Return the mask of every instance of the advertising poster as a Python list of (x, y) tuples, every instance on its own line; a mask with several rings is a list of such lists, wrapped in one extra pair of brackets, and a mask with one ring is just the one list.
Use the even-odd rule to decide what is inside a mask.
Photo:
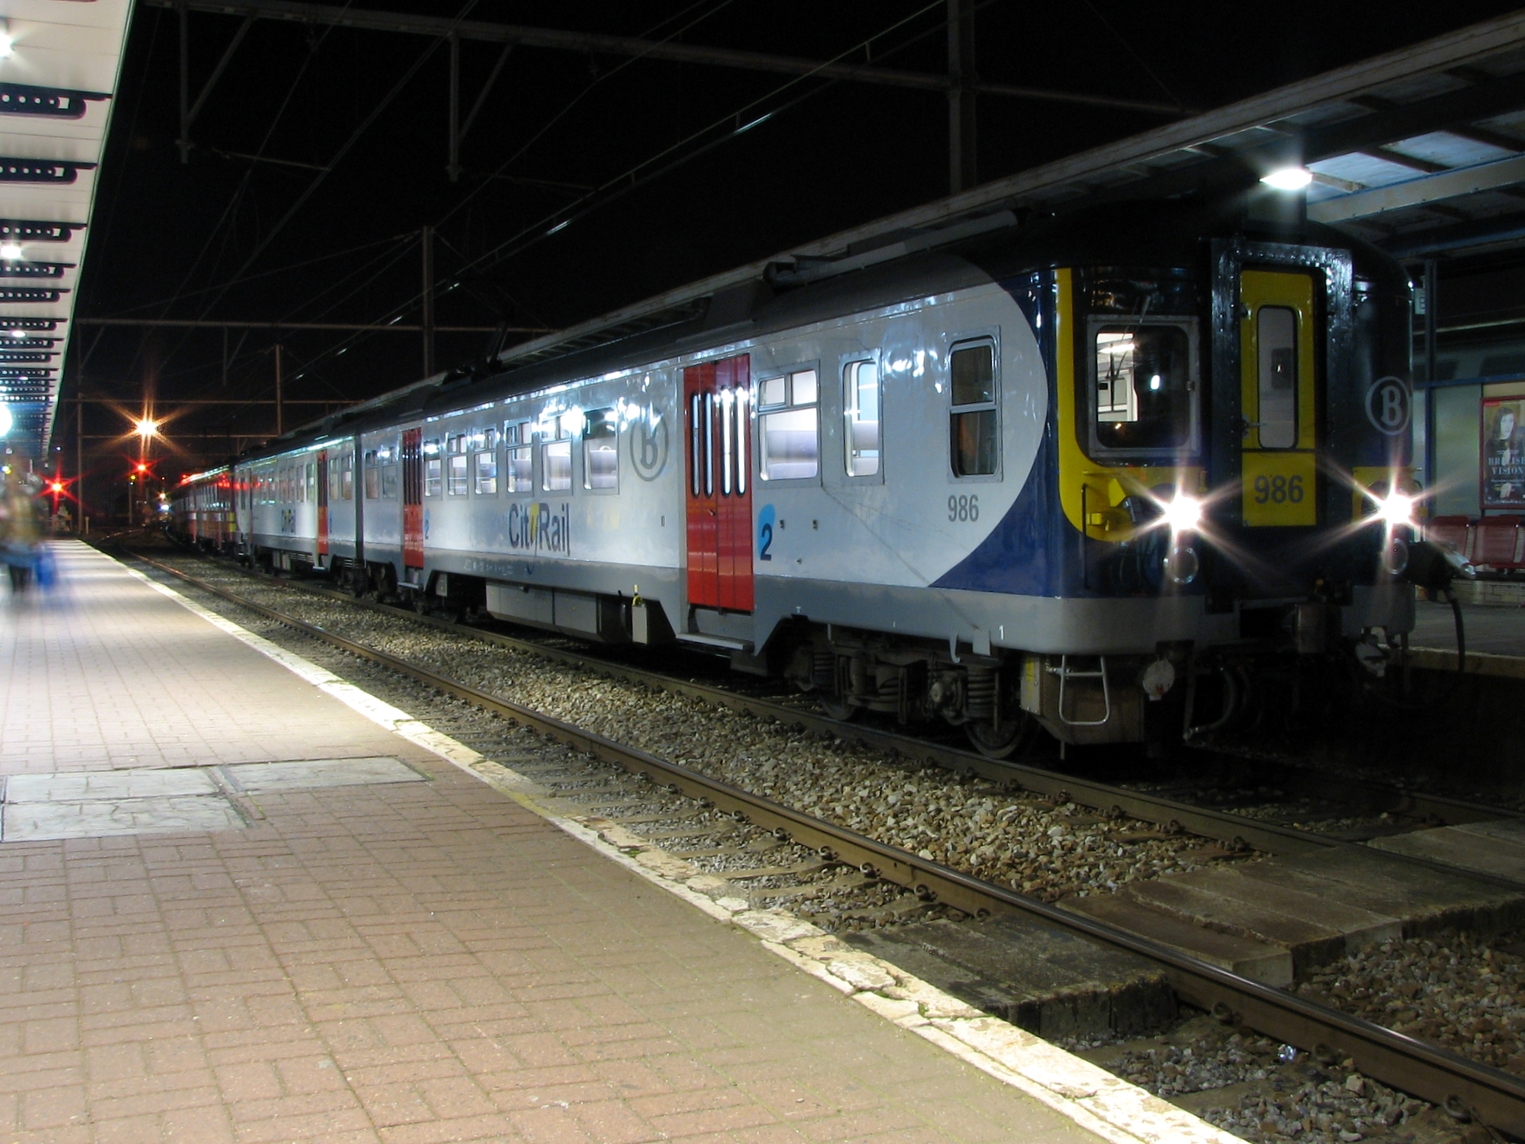
[(1525, 509), (1525, 397), (1487, 398), (1482, 401), (1481, 442), (1482, 487), (1481, 500), (1483, 509)]

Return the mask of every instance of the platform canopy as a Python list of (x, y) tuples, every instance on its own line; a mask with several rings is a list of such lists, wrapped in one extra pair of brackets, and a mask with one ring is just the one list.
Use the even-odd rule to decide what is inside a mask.
[(1027, 211), (1060, 213), (1078, 206), (1249, 186), (1279, 169), (1300, 168), (1312, 176), (1304, 194), (1308, 217), (1342, 227), (1404, 258), (1525, 243), (1525, 15), (1524, 10), (1296, 83), (982, 185), (699, 282), (506, 351), (501, 360), (510, 368), (614, 339), (674, 319), (709, 297), (771, 275), (794, 281), (840, 273), (1014, 223)]
[(0, 5), (0, 400), (12, 424), (4, 443), (14, 453), (38, 456), (50, 437), (97, 188), (97, 174), (112, 112), (130, 9), (130, 0), (4, 0)]

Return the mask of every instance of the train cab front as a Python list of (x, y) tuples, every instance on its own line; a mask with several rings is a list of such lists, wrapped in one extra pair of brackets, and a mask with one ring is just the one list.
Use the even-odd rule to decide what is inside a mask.
[(1364, 260), (1358, 248), (1238, 239), (1212, 243), (1211, 436), (1203, 537), (1213, 553), (1202, 583), (1207, 613), (1236, 615), (1234, 638), (1221, 652), (1226, 656), (1277, 654), (1328, 659), (1350, 656), (1379, 675), (1393, 649), (1414, 626), (1413, 589), (1406, 576), (1415, 535), (1413, 513), (1418, 499), (1411, 460), (1407, 284), (1386, 261)]
[(1247, 691), (1322, 686), (1330, 676), (1381, 675), (1414, 624), (1414, 512), (1418, 499), (1410, 453), (1409, 288), (1400, 266), (1328, 230), (1304, 225), (1293, 234), (1232, 230), (1198, 240), (1195, 257), (1176, 263), (1079, 267), (1055, 273), (1058, 312), (1070, 322), (1056, 339), (1057, 414), (1074, 431), (1059, 433), (1059, 502), (1077, 541), (1071, 557), (1077, 597), (1154, 600), (1149, 614), (1160, 639), (1154, 659), (1171, 664), (1153, 679), (1182, 679), (1169, 698), (1188, 707), (1181, 719), (1188, 737), (1231, 723), (1248, 709)]

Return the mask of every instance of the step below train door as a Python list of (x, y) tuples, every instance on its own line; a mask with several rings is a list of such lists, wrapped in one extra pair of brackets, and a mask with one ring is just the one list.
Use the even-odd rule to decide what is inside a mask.
[(416, 583), (419, 577), (407, 575), (406, 569), (422, 570), (424, 563), (423, 493), (423, 471), (421, 451), (422, 428), (412, 428), (403, 430), (401, 442), (402, 509), (403, 561), (406, 579)]
[(686, 456), (687, 593), (689, 605), (749, 613), (755, 606), (751, 539), (752, 515), (750, 476), (750, 392), (749, 357), (739, 356), (684, 369)]

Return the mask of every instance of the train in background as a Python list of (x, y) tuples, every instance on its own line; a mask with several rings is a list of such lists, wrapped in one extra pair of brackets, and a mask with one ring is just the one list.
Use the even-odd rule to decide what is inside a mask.
[(998, 757), (1022, 748), (1040, 728), (1066, 744), (1149, 742), (1226, 727), (1250, 710), (1260, 680), (1320, 680), (1332, 666), (1359, 663), (1376, 673), (1411, 628), (1410, 287), (1398, 264), (1333, 229), (1304, 222), (1256, 222), (1242, 205), (1173, 201), (1018, 222), (1010, 213), (902, 235), (839, 260), (777, 265), (747, 285), (683, 300), (572, 339), (531, 342), (479, 369), (431, 378), (297, 430), (227, 466), (188, 478), (174, 496), (174, 529), (191, 543), (275, 568), (322, 572), (361, 591), (615, 643), (680, 644), (726, 656), (737, 669), (789, 678), (842, 718), (864, 711), (963, 725), (976, 748)]

